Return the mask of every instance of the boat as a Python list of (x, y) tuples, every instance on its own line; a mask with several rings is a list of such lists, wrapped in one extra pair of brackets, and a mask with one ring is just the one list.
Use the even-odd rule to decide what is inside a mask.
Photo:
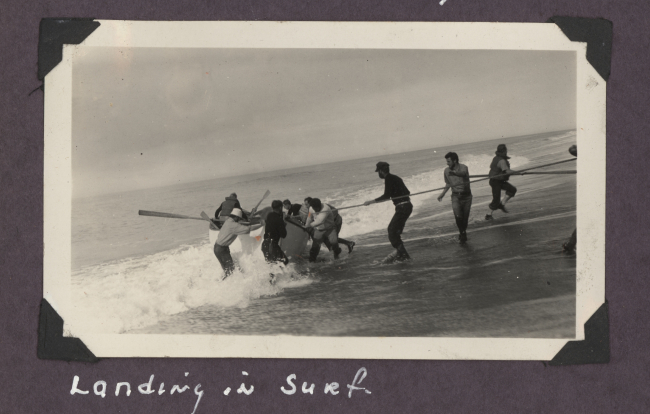
[[(279, 241), (279, 245), (289, 260), (294, 261), (303, 256), (309, 240), (309, 236), (300, 222), (296, 219), (290, 218), (286, 227), (287, 232), (287, 236)], [(261, 228), (253, 231), (246, 235), (239, 235), (230, 246), (231, 252), (241, 252), (245, 254), (251, 254), (261, 249), (265, 230), (263, 225)], [(209, 239), (211, 244), (215, 244), (220, 231), (210, 224), (209, 233)], [(258, 211), (262, 223), (264, 223), (267, 215), (271, 212), (271, 207), (267, 207)]]

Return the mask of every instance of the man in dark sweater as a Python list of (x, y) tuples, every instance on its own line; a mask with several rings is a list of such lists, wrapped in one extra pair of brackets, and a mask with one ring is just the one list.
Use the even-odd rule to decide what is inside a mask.
[(300, 214), (300, 210), (302, 206), (301, 204), (292, 204), (290, 200), (286, 199), (283, 202), (283, 209), (285, 213), (289, 216), (299, 216)]
[(243, 216), (243, 220), (248, 220), (248, 215), (246, 211), (242, 208), (237, 198), (237, 193), (231, 193), (219, 207), (215, 212), (215, 219), (219, 226), (228, 218), (231, 212), (235, 208), (241, 209)]
[(365, 206), (391, 199), (395, 206), (395, 213), (388, 227), (388, 237), (391, 245), (397, 250), (387, 257), (387, 262), (410, 260), (410, 256), (407, 252), (401, 239), (401, 235), (407, 220), (412, 213), (413, 207), (408, 196), (410, 192), (401, 178), (389, 173), (389, 164), (385, 162), (378, 162), (376, 170), (380, 178), (385, 180), (385, 190), (383, 195), (373, 200), (365, 201)]
[(283, 203), (279, 200), (274, 200), (271, 205), (272, 211), (267, 215), (266, 220), (264, 239), (261, 247), (265, 258), (268, 263), (282, 262), (286, 265), (289, 261), (279, 245), (279, 239), (287, 237), (286, 224), (283, 218), (282, 209)]

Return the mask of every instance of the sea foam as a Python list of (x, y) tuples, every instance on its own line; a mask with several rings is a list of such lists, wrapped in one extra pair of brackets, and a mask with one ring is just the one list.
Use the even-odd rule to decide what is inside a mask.
[[(121, 333), (157, 323), (168, 316), (203, 306), (236, 307), (245, 307), (254, 299), (264, 296), (276, 295), (285, 288), (311, 282), (304, 276), (299, 276), (294, 264), (285, 265), (267, 264), (260, 250), (251, 255), (243, 255), (239, 252), (233, 252), (233, 257), (239, 268), (229, 277), (222, 281), (224, 274), (212, 251), (212, 246), (206, 241), (198, 246), (183, 246), (176, 249), (138, 258), (127, 259), (81, 269), (73, 275), (72, 297), (77, 319), (66, 321), (66, 329), (73, 334), (77, 330), (90, 333)], [(277, 282), (273, 286), (270, 282), (270, 272), (276, 276)]]

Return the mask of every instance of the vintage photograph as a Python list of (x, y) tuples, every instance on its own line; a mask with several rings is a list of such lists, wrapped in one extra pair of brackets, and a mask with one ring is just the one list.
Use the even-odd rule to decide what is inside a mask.
[[(566, 341), (583, 338), (582, 325), (600, 303), (597, 295), (604, 286), (604, 264), (594, 259), (604, 247), (604, 221), (596, 226), (605, 204), (587, 213), (590, 187), (595, 200), (604, 195), (604, 183), (589, 181), (604, 175), (604, 166), (593, 161), (604, 155), (604, 83), (584, 59), (584, 45), (570, 42), (552, 25), (531, 34), (558, 47), (532, 42), (515, 47), (485, 44), (486, 30), (467, 24), (428, 24), (394, 44), (380, 36), (364, 41), (365, 28), (393, 33), (391, 24), (363, 25), (346, 34), (349, 43), (328, 42), (338, 25), (289, 24), (276, 32), (272, 24), (253, 25), (247, 38), (208, 47), (189, 38), (172, 44), (138, 43), (139, 34), (170, 29), (131, 22), (104, 22), (82, 45), (66, 46), (63, 62), (46, 81), (47, 93), (60, 84), (65, 92), (46, 101), (46, 131), (49, 109), (53, 135), (46, 134), (45, 296), (63, 316), (67, 335), (80, 337), (97, 356), (207, 356), (358, 357), (448, 358), (444, 347), (459, 352), (451, 358), (510, 358), (500, 350), (475, 350), (481, 342), (488, 348), (511, 342), (527, 351), (511, 351), (512, 359), (550, 358)], [(434, 34), (464, 32), (467, 38), (456, 48)], [(369, 350), (387, 344), (404, 347), (393, 351)], [(589, 293), (579, 287), (579, 280), (599, 287)], [(193, 23), (177, 23), (171, 29), (179, 32)], [(215, 347), (235, 337), (227, 351)], [(368, 352), (346, 350), (367, 343)], [(226, 24), (211, 23), (226, 32), (233, 29)], [(53, 222), (65, 231), (46, 231)], [(603, 99), (602, 113), (591, 110)], [(433, 346), (436, 352), (412, 351)], [(507, 42), (527, 42), (512, 35)]]

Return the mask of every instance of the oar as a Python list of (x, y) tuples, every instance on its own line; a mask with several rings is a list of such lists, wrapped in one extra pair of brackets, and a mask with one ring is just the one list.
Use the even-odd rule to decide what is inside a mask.
[[(562, 170), (560, 171), (538, 172), (527, 171), (523, 171), (520, 175), (541, 174), (575, 174), (578, 172), (575, 170)], [(490, 177), (489, 176), (489, 174), (485, 174), (483, 175), (472, 175), (468, 178)]]
[(267, 189), (262, 198), (258, 203), (252, 210), (252, 215), (254, 215), (257, 213), (257, 209), (262, 202), (264, 201), (264, 199), (270, 195), (270, 190)]
[(213, 222), (207, 214), (203, 211), (201, 212), (201, 216), (204, 220), (208, 220), (210, 223), (210, 228), (213, 230), (219, 230), (214, 224)]
[[(206, 220), (206, 218), (200, 217), (202, 218), (182, 215), (170, 213), (158, 212), (142, 210), (139, 210), (139, 215), (146, 216), (159, 217), (166, 218), (185, 219), (202, 220), (200, 221)], [(207, 218), (208, 221), (210, 219), (208, 218)]]

